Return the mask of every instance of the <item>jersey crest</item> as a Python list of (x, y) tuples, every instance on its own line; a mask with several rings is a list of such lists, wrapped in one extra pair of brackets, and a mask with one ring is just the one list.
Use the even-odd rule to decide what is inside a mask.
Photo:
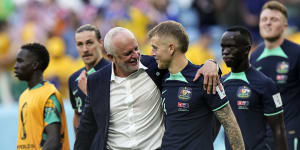
[(251, 94), (251, 89), (249, 87), (245, 86), (240, 86), (238, 89), (237, 93), (237, 97), (243, 99), (249, 98)]
[(178, 97), (180, 100), (187, 101), (191, 99), (192, 95), (192, 89), (189, 87), (180, 87), (178, 90)]

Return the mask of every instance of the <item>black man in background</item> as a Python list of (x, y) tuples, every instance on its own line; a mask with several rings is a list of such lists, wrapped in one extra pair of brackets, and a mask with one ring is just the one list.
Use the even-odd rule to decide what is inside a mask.
[(43, 80), (43, 73), (49, 63), (49, 54), (46, 48), (42, 45), (38, 43), (30, 43), (22, 46), (20, 52), (17, 54), (16, 63), (14, 67), (16, 77), (20, 80), (26, 82), (28, 87), (22, 94), (19, 99), (19, 109), (18, 130), (17, 149), (32, 149), (55, 150), (61, 149), (64, 150), (69, 150), (69, 145), (67, 127), (64, 106), (60, 93), (53, 84)]

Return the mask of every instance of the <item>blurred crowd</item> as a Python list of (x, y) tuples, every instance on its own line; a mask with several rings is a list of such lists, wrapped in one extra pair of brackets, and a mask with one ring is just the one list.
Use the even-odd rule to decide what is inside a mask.
[[(117, 26), (121, 26), (129, 29), (135, 34), (140, 46), (141, 53), (151, 55), (151, 48), (147, 42), (147, 32), (152, 27), (158, 23), (165, 20), (176, 20), (184, 25), (189, 35), (191, 45), (186, 55), (190, 61), (196, 64), (201, 64), (206, 60), (210, 58), (214, 58), (221, 64), (224, 73), (229, 71), (221, 61), (220, 42), (221, 35), (226, 28), (233, 25), (242, 25), (251, 30), (254, 40), (254, 47), (262, 41), (259, 35), (258, 25), (259, 17), (259, 13), (263, 5), (268, 0), (70, 0), (0, 0), (0, 103), (7, 104), (13, 103), (17, 101), (20, 94), (26, 87), (25, 83), (19, 81), (14, 77), (13, 68), (17, 52), (22, 44), (30, 42), (39, 42), (45, 45), (49, 51), (51, 57), (49, 66), (45, 73), (45, 78), (55, 84), (66, 100), (68, 97), (67, 85), (69, 76), (75, 71), (84, 66), (77, 52), (74, 37), (75, 29), (81, 25), (89, 23), (98, 27), (103, 35), (111, 28)], [(287, 35), (293, 41), (300, 43), (300, 20), (296, 18), (300, 15), (300, 0), (279, 0), (288, 8), (289, 18), (289, 29)]]

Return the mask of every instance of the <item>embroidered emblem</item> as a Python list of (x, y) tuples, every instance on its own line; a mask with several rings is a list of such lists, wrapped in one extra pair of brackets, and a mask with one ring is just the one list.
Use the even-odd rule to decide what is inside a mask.
[(289, 69), (289, 65), (288, 62), (284, 61), (280, 62), (277, 64), (277, 65), (276, 69), (277, 73), (284, 74), (288, 73)]
[(186, 87), (180, 87), (178, 90), (178, 98), (181, 100), (186, 101), (190, 99), (191, 99), (192, 95), (192, 88)]
[(238, 89), (237, 93), (237, 97), (242, 98), (242, 99), (249, 98), (251, 94), (251, 91), (249, 87), (245, 86), (240, 86)]

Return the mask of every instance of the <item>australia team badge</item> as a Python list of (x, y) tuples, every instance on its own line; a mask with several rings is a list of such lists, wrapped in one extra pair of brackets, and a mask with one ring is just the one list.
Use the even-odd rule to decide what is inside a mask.
[(245, 99), (250, 97), (251, 93), (251, 89), (249, 87), (245, 86), (240, 86), (238, 89), (237, 93), (237, 97), (242, 98), (240, 99)]
[(188, 87), (180, 87), (178, 90), (178, 98), (181, 100), (186, 101), (191, 99), (192, 95), (192, 88)]
[(284, 74), (288, 73), (289, 69), (289, 63), (285, 61), (281, 61), (283, 62), (279, 62), (276, 67), (276, 69), (277, 73)]

